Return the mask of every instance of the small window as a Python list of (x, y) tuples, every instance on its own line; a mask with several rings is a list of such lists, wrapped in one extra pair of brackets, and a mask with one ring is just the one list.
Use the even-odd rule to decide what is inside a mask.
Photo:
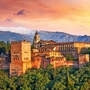
[(24, 60), (29, 60), (29, 58), (27, 57), (25, 57)]
[(25, 52), (23, 53), (27, 53), (29, 52)]

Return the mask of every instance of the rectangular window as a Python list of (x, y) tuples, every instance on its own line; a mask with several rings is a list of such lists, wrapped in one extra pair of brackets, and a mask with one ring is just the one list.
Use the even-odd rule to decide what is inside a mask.
[(29, 52), (25, 52), (23, 53), (27, 53)]
[(29, 60), (29, 58), (27, 57), (25, 57), (24, 60)]

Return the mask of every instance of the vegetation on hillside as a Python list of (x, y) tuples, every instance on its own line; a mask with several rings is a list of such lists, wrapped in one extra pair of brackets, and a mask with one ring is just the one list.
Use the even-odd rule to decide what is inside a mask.
[(7, 52), (7, 55), (10, 51), (10, 44), (8, 40), (6, 43), (4, 41), (0, 41), (0, 54), (6, 54)]
[(8, 77), (8, 74), (6, 72), (2, 71), (0, 71), (0, 90), (90, 90), (90, 64), (88, 64), (79, 69), (77, 69), (69, 67), (64, 67), (66, 66), (56, 68), (54, 69), (51, 68), (51, 69), (47, 67), (47, 69), (41, 69), (43, 68), (37, 69), (28, 69), (25, 74), (22, 74), (22, 75), (18, 77), (16, 76), (12, 77)]

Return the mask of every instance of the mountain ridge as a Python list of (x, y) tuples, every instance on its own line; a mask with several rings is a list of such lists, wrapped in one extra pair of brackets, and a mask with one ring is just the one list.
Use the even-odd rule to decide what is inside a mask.
[[(0, 41), (11, 41), (9, 42), (13, 41), (17, 41), (26, 39), (27, 40), (31, 42), (33, 42), (33, 38), (36, 31), (37, 30), (33, 30), (21, 27), (1, 27), (0, 25)], [(41, 31), (38, 31), (38, 35), (39, 34), (41, 39), (44, 40), (53, 40), (57, 42), (90, 42), (90, 36), (84, 35), (85, 36), (79, 35), (81, 36), (77, 35), (74, 35), (62, 32), (57, 32), (59, 31), (54, 32), (46, 31), (42, 30), (44, 31), (39, 30)]]

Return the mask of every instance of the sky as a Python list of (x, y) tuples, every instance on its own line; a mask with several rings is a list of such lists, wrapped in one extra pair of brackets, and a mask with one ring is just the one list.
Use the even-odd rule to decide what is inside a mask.
[(69, 33), (75, 35), (90, 35), (90, 0), (0, 0), (0, 26), (11, 27), (20, 26), (28, 28), (35, 30), (41, 30), (54, 31), (54, 32), (56, 31)]

